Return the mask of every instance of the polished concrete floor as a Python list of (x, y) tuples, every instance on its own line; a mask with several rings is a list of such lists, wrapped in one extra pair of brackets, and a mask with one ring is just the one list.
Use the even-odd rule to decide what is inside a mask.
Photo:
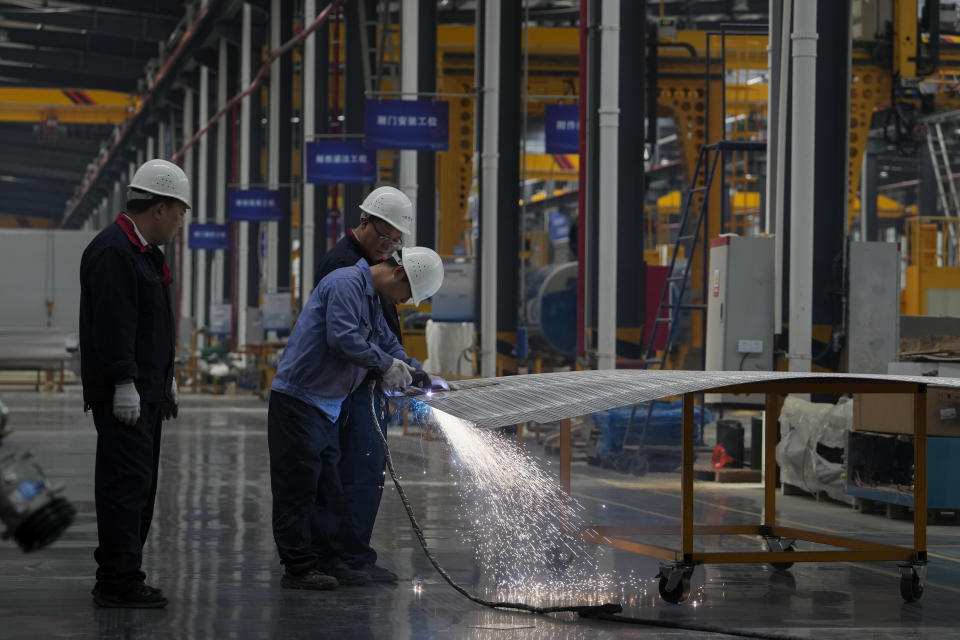
[[(621, 551), (605, 551), (600, 558), (603, 570), (630, 577), (610, 599), (626, 603), (625, 613), (662, 625), (641, 625), (495, 611), (473, 604), (451, 589), (430, 566), (416, 540), (395, 489), (386, 490), (374, 538), (383, 563), (401, 575), (398, 586), (343, 587), (331, 593), (281, 590), (281, 572), (270, 532), (270, 491), (267, 460), (265, 402), (254, 397), (185, 396), (178, 421), (165, 427), (156, 515), (145, 553), (145, 571), (171, 600), (166, 610), (112, 610), (96, 608), (91, 601), (96, 533), (93, 499), (93, 468), (96, 437), (91, 418), (83, 414), (78, 388), (60, 393), (0, 389), (15, 431), (2, 447), (28, 447), (51, 480), (61, 483), (79, 513), (74, 525), (53, 546), (23, 555), (11, 540), (0, 545), (0, 638), (400, 638), (551, 639), (555, 638), (720, 637), (738, 633), (760, 637), (867, 638), (960, 637), (960, 526), (932, 526), (928, 530), (931, 559), (922, 600), (906, 605), (899, 596), (897, 568), (893, 563), (796, 564), (789, 573), (777, 573), (765, 565), (711, 565), (695, 569), (691, 600), (670, 606), (656, 596), (657, 561)], [(470, 589), (483, 585), (486, 578), (461, 534), (460, 496), (452, 485), (449, 453), (444, 443), (390, 433), (394, 457), (429, 544), (452, 577)], [(575, 463), (572, 491), (594, 524), (676, 524), (679, 514), (678, 475), (660, 472), (638, 478)], [(800, 496), (778, 498), (779, 521), (795, 526), (870, 540), (910, 544), (911, 524)], [(709, 524), (756, 523), (763, 498), (758, 484), (735, 486), (703, 482), (696, 485), (696, 521)], [(743, 536), (710, 543), (716, 548), (758, 549), (758, 540)], [(532, 440), (526, 441), (530, 450), (555, 465)]]

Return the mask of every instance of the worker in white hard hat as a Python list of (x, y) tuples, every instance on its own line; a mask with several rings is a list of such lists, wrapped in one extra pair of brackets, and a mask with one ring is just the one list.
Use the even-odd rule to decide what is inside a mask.
[(175, 326), (170, 288), (170, 272), (159, 246), (172, 242), (191, 203), (189, 180), (180, 167), (166, 160), (156, 159), (145, 162), (136, 172), (128, 188), (125, 210), (90, 242), (81, 258), (80, 342), (81, 370), (85, 410), (92, 410), (98, 436), (95, 469), (95, 497), (99, 545), (94, 554), (98, 566), (93, 594), (95, 603), (103, 607), (161, 608), (168, 603), (161, 591), (146, 584), (142, 564), (142, 552), (152, 517), (157, 484), (162, 420), (176, 417), (179, 398), (174, 375)]
[[(401, 190), (389, 186), (384, 186), (373, 190), (360, 205), (361, 214), (360, 223), (349, 230), (330, 251), (325, 254), (316, 267), (314, 283), (318, 284), (323, 277), (336, 269), (354, 265), (358, 259), (365, 258), (371, 265), (382, 261), (402, 247), (404, 236), (411, 233), (414, 219), (412, 202)], [(399, 318), (395, 305), (385, 303), (384, 312), (388, 325), (400, 341), (401, 337)]]
[[(371, 546), (370, 541), (382, 494), (385, 460), (381, 446), (373, 431), (372, 418), (369, 411), (372, 392), (376, 397), (376, 405), (386, 410), (383, 391), (379, 388), (371, 389), (370, 381), (379, 379), (379, 372), (371, 371), (365, 381), (348, 398), (349, 416), (342, 426), (341, 449), (341, 479), (345, 494), (347, 514), (338, 544), (342, 550), (342, 558), (347, 566), (367, 569), (373, 581), (392, 582), (397, 579), (395, 574), (377, 564), (377, 553)], [(362, 257), (371, 265), (381, 261), (401, 248), (404, 236), (409, 234), (414, 221), (412, 203), (402, 191), (390, 186), (382, 186), (373, 190), (360, 205), (361, 216), (360, 223), (348, 231), (332, 250), (327, 253), (318, 264), (315, 275), (317, 283), (336, 269), (354, 265)], [(402, 335), (397, 308), (391, 301), (381, 298), (380, 302), (387, 325), (401, 343)], [(424, 384), (424, 373), (417, 372), (418, 382)], [(384, 414), (380, 423), (385, 425), (387, 420)]]
[[(382, 449), (369, 421), (353, 420), (357, 411), (370, 414), (370, 402), (364, 408), (351, 404), (351, 398), (372, 372), (387, 390), (402, 389), (411, 385), (415, 374), (422, 377), (422, 364), (407, 355), (385, 320), (381, 303), (396, 304), (410, 299), (417, 305), (438, 291), (443, 279), (442, 259), (430, 248), (413, 247), (403, 250), (402, 264), (393, 258), (371, 265), (365, 257), (324, 277), (309, 298), (294, 327), (282, 355), (271, 388), (268, 412), (268, 439), (273, 500), (273, 529), (280, 559), (285, 568), (281, 583), (284, 588), (324, 590), (376, 581), (396, 581), (396, 575), (369, 562), (357, 564), (355, 555), (345, 544), (355, 514), (348, 509), (342, 473), (348, 466), (341, 457), (341, 447), (357, 448), (358, 437)], [(367, 426), (351, 440), (348, 430)], [(383, 484), (382, 465), (378, 485)]]

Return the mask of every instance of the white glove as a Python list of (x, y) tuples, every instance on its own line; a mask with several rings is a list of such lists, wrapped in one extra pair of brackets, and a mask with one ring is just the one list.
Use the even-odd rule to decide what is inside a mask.
[(431, 385), (434, 388), (441, 388), (445, 390), (449, 391), (450, 389), (449, 385), (445, 379), (439, 376), (434, 375), (430, 375)]
[(385, 387), (390, 390), (402, 388), (411, 385), (413, 379), (412, 374), (413, 368), (406, 363), (398, 359), (394, 358), (392, 363), (386, 372), (383, 373), (382, 379)]
[(116, 384), (113, 400), (113, 412), (118, 421), (125, 425), (132, 426), (136, 424), (140, 416), (140, 397), (136, 389), (135, 384), (131, 382)]
[(177, 382), (176, 381), (176, 377), (172, 378), (171, 389), (172, 399), (174, 404), (177, 405), (179, 404), (179, 395)]

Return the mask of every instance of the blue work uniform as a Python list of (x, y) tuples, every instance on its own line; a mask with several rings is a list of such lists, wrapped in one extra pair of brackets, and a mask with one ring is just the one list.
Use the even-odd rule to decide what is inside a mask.
[[(388, 416), (385, 395), (379, 390), (371, 390), (369, 382), (377, 379), (377, 372), (371, 371), (367, 379), (348, 397), (349, 417), (340, 424), (340, 477), (345, 499), (345, 514), (336, 543), (343, 561), (353, 569), (376, 563), (377, 554), (371, 545), (372, 535), (381, 500), (384, 480), (385, 456), (382, 446), (375, 432), (370, 410), (372, 394), (377, 407), (378, 419), (385, 438)], [(315, 280), (318, 284), (325, 277), (339, 268), (354, 265), (358, 259), (365, 257), (364, 250), (351, 228), (333, 248), (325, 254), (316, 267)], [(386, 323), (399, 341), (403, 338), (396, 306), (381, 299), (381, 306)]]
[(333, 271), (315, 288), (295, 325), (282, 355), (272, 384), (268, 414), (268, 439), (273, 499), (273, 529), (280, 559), (290, 573), (299, 574), (311, 569), (325, 570), (343, 560), (338, 542), (345, 518), (345, 498), (339, 470), (340, 456), (340, 428), (347, 420), (351, 408), (347, 400), (372, 370), (384, 374), (396, 357), (419, 369), (420, 363), (407, 356), (386, 323), (374, 288), (370, 267), (363, 258), (354, 265)]

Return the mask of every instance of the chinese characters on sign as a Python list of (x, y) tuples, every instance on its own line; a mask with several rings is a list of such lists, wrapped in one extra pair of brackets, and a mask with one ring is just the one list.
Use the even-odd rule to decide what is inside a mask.
[(243, 190), (231, 189), (228, 193), (228, 216), (231, 221), (279, 221), (283, 219), (282, 195), (280, 190), (260, 189), (249, 189)]
[(355, 141), (315, 141), (307, 143), (305, 157), (307, 182), (316, 184), (357, 183), (376, 183), (376, 149), (369, 148), (363, 143)]
[(449, 103), (445, 101), (383, 100), (367, 100), (365, 108), (365, 128), (367, 144), (372, 147), (381, 148), (444, 151), (448, 149), (449, 132), (448, 128), (449, 114)]
[(227, 226), (213, 223), (191, 223), (189, 227), (188, 248), (193, 249), (226, 250), (230, 249), (230, 236)]
[(578, 105), (545, 105), (545, 140), (546, 154), (577, 154), (579, 150), (579, 126)]

